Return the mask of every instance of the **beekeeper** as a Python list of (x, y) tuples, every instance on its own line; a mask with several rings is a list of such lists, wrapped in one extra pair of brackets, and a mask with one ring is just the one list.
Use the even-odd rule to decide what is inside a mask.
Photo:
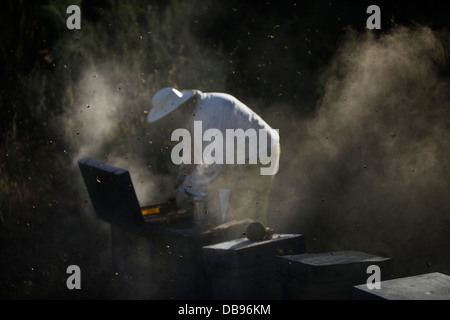
[[(148, 122), (152, 123), (159, 121), (167, 129), (173, 130), (182, 129), (190, 134), (192, 148), (195, 154), (195, 143), (204, 138), (203, 134), (212, 128), (224, 138), (232, 131), (240, 133), (245, 132), (264, 133), (267, 137), (267, 143), (263, 140), (253, 140), (249, 138), (246, 146), (244, 162), (230, 164), (226, 161), (211, 163), (207, 163), (200, 161), (185, 161), (179, 165), (179, 170), (175, 188), (177, 202), (180, 207), (188, 206), (192, 198), (205, 197), (204, 218), (211, 224), (218, 224), (230, 221), (250, 218), (267, 224), (267, 209), (270, 192), (275, 174), (278, 170), (280, 151), (279, 135), (278, 131), (270, 127), (262, 118), (243, 103), (231, 95), (224, 93), (208, 93), (197, 90), (187, 90), (179, 91), (174, 88), (164, 88), (156, 93), (152, 100), (153, 106), (148, 116)], [(222, 143), (224, 153), (230, 153), (228, 146), (232, 145), (235, 141), (226, 141)], [(233, 156), (239, 152), (242, 146), (236, 143), (231, 151)], [(262, 174), (263, 170), (269, 165), (266, 159), (270, 159), (271, 174)], [(200, 152), (206, 152), (209, 143), (202, 140)], [(251, 148), (250, 141), (258, 141), (259, 149)]]

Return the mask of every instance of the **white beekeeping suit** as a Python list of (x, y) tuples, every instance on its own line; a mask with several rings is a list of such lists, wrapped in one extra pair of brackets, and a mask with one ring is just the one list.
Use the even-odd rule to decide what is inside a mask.
[[(166, 88), (157, 93), (154, 98), (154, 107), (148, 118), (154, 118), (158, 110), (157, 106), (165, 105), (169, 109), (176, 108), (177, 101), (181, 102), (181, 108), (189, 101), (194, 101), (192, 114), (188, 119), (186, 128), (193, 138), (201, 125), (201, 137), (208, 129), (214, 129), (220, 131), (224, 140), (227, 135), (227, 129), (235, 130), (240, 129), (244, 130), (253, 129), (257, 134), (263, 130), (267, 135), (267, 145), (251, 148), (248, 140), (242, 140), (240, 145), (235, 140), (229, 139), (223, 142), (223, 163), (202, 164), (180, 164), (178, 177), (176, 185), (178, 202), (182, 203), (188, 199), (187, 190), (208, 194), (207, 209), (210, 215), (214, 215), (213, 220), (218, 223), (235, 219), (252, 218), (266, 222), (265, 211), (274, 174), (278, 171), (279, 151), (279, 135), (278, 130), (273, 129), (258, 115), (243, 103), (231, 95), (223, 93), (204, 93), (198, 90), (186, 91), (181, 91), (171, 88)], [(218, 192), (221, 189), (231, 190), (229, 213), (224, 221), (219, 215), (219, 203)], [(258, 161), (260, 154), (267, 155), (275, 155), (276, 163), (271, 163), (273, 174), (261, 175), (261, 165)], [(232, 148), (232, 154), (237, 157), (238, 149), (245, 150), (245, 163), (231, 165), (226, 161), (227, 151), (229, 155)], [(203, 142), (201, 150), (192, 150), (201, 156), (210, 142)], [(158, 98), (162, 93), (166, 95), (164, 99)]]

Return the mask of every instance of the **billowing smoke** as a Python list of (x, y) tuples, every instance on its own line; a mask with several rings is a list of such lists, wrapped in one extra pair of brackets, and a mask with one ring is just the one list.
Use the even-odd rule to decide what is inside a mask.
[[(355, 249), (393, 257), (403, 273), (424, 272), (444, 266), (450, 249), (448, 235), (450, 224), (448, 193), (450, 189), (449, 126), (449, 102), (448, 81), (440, 78), (438, 71), (447, 56), (442, 43), (428, 27), (398, 27), (389, 33), (376, 37), (371, 32), (361, 33), (350, 31), (329, 67), (321, 76), (325, 93), (320, 101), (315, 116), (307, 120), (290, 120), (289, 129), (279, 131), (282, 138), (282, 156), (279, 176), (276, 177), (272, 202), (273, 224), (283, 229), (306, 233), (311, 251)], [(274, 124), (284, 128), (282, 116), (274, 119)], [(287, 107), (278, 111), (287, 114), (293, 109)]]
[[(147, 123), (146, 116), (151, 107), (151, 97), (161, 88), (171, 86), (180, 88), (213, 87), (223, 91), (225, 81), (221, 71), (224, 62), (217, 60), (218, 54), (200, 45), (191, 28), (195, 23), (197, 15), (204, 14), (208, 10), (208, 6), (200, 8), (194, 4), (175, 3), (158, 9), (149, 5), (142, 7), (119, 3), (105, 13), (101, 21), (91, 26), (86, 24), (82, 34), (75, 39), (70, 39), (66, 45), (62, 45), (63, 50), (72, 49), (65, 58), (76, 63), (79, 76), (74, 84), (68, 88), (68, 98), (72, 106), (59, 118), (57, 124), (61, 129), (70, 147), (73, 164), (82, 157), (90, 157), (129, 170), (137, 193), (138, 199), (142, 202), (163, 202), (173, 193), (173, 175), (177, 169), (170, 161), (170, 138), (159, 123), (153, 124)], [(111, 35), (128, 41), (112, 39), (104, 35)], [(140, 19), (138, 23), (127, 23), (136, 19)]]
[(69, 135), (73, 135), (72, 139), (76, 141), (75, 153), (73, 157), (74, 161), (86, 155), (99, 156), (98, 154), (104, 142), (113, 132), (120, 106), (123, 104), (122, 97), (108, 85), (103, 75), (91, 70), (85, 72), (82, 76), (76, 91), (77, 100), (71, 113), (70, 117), (72, 125), (67, 133)]
[[(122, 88), (123, 84), (112, 85), (109, 78), (113, 75), (107, 71), (86, 70), (81, 77), (74, 91), (75, 101), (71, 110), (66, 114), (64, 131), (71, 143), (73, 165), (77, 166), (77, 161), (84, 157), (88, 157), (99, 160), (112, 165), (129, 170), (138, 198), (145, 202), (155, 201), (160, 192), (156, 184), (156, 177), (152, 174), (148, 165), (134, 151), (139, 149), (140, 138), (136, 138), (136, 133), (131, 129), (128, 136), (124, 131), (124, 127), (133, 125), (133, 118), (140, 117), (145, 118), (144, 109), (140, 110), (139, 115), (135, 116), (133, 110), (128, 110), (125, 101), (128, 95), (121, 92), (127, 88)], [(116, 144), (117, 135), (120, 135), (123, 145)], [(158, 180), (158, 184), (165, 185)]]

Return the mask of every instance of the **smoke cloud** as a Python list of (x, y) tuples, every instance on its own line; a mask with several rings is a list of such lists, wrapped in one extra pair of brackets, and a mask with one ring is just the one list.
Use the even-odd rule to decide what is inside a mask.
[[(448, 266), (450, 244), (448, 237), (450, 223), (448, 193), (450, 185), (449, 153), (448, 144), (450, 138), (448, 80), (440, 77), (438, 71), (447, 54), (437, 35), (427, 27), (398, 27), (389, 33), (376, 37), (371, 32), (361, 33), (350, 30), (327, 70), (321, 76), (324, 92), (313, 118), (305, 120), (290, 120), (289, 129), (281, 130), (282, 152), (279, 176), (275, 180), (272, 203), (273, 223), (280, 228), (298, 232), (305, 230), (312, 251), (355, 249), (392, 257), (402, 273), (426, 272), (433, 268)], [(274, 120), (275, 125), (284, 128), (282, 117), (278, 116)], [(289, 114), (293, 109), (285, 107), (277, 111), (281, 114)]]
[[(141, 7), (125, 3), (119, 3), (105, 13), (102, 20), (91, 26), (86, 23), (82, 31), (76, 39), (69, 39), (67, 43), (61, 45), (62, 50), (72, 50), (65, 55), (67, 65), (76, 64), (79, 75), (76, 79), (75, 84), (68, 88), (68, 99), (72, 104), (56, 122), (70, 146), (70, 152), (74, 167), (81, 157), (90, 157), (129, 170), (138, 198), (142, 202), (164, 202), (173, 192), (173, 182), (177, 168), (170, 161), (170, 138), (160, 123), (150, 124), (146, 122), (147, 112), (151, 109), (151, 97), (163, 87), (172, 86), (179, 88), (196, 88), (209, 89), (210, 86), (223, 91), (225, 79), (222, 75), (223, 61), (216, 58), (220, 55), (201, 45), (192, 32), (197, 17), (206, 13), (212, 5), (200, 7), (194, 4), (175, 3), (159, 8), (149, 5)], [(139, 18), (139, 23), (128, 23)], [(112, 34), (116, 39), (106, 36)]]
[(94, 70), (90, 70), (85, 72), (75, 93), (78, 98), (71, 115), (71, 119), (74, 124), (68, 134), (73, 135), (77, 142), (76, 152), (73, 158), (74, 161), (85, 155), (90, 155), (97, 156), (104, 142), (112, 133), (119, 110), (123, 102), (121, 97), (107, 84), (104, 76)]

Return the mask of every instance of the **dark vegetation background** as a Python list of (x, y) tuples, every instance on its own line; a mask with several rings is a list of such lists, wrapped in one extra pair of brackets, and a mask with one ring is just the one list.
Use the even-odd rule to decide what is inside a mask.
[[(170, 165), (170, 156), (157, 129), (146, 126), (144, 111), (150, 109), (151, 96), (162, 86), (229, 92), (245, 102), (255, 102), (255, 108), (270, 119), (281, 134), (314, 117), (326, 91), (323, 78), (350, 30), (364, 32), (368, 5), (379, 4), (382, 12), (382, 31), (371, 31), (377, 39), (399, 25), (410, 27), (424, 25), (437, 32), (444, 46), (444, 60), (435, 66), (438, 77), (448, 79), (448, 13), (443, 2), (417, 1), (251, 1), (118, 1), (108, 0), (74, 1), (3, 1), (0, 19), (0, 299), (35, 299), (62, 298), (107, 299), (121, 297), (119, 280), (110, 264), (108, 226), (96, 220), (74, 162), (82, 155), (142, 169), (142, 185), (150, 182), (149, 189), (162, 198), (170, 187), (161, 185), (175, 171)], [(328, 168), (320, 186), (308, 191), (308, 201), (331, 204), (325, 207), (314, 206), (309, 215), (296, 215), (291, 212), (304, 211), (312, 207), (296, 205), (284, 207), (290, 225), (285, 231), (305, 233), (309, 251), (349, 249), (348, 244), (353, 242), (354, 248), (398, 257), (397, 276), (437, 271), (450, 274), (448, 231), (449, 222), (448, 199), (431, 197), (421, 209), (439, 213), (419, 222), (433, 226), (425, 235), (418, 229), (400, 244), (409, 248), (386, 244), (399, 242), (385, 233), (386, 247), (364, 245), (374, 233), (356, 218), (363, 231), (348, 230), (333, 213), (339, 210), (352, 216), (345, 208), (327, 201), (343, 198), (350, 179), (343, 156), (338, 167)], [(66, 269), (71, 263), (81, 266), (83, 291), (71, 292), (65, 288)], [(66, 8), (72, 4), (80, 5), (82, 13), (82, 30), (69, 31), (66, 27)], [(448, 158), (448, 134), (442, 137), (442, 176), (449, 181)], [(290, 136), (282, 146), (294, 150), (297, 137)], [(87, 114), (98, 106), (110, 106), (93, 117)], [(292, 185), (290, 197), (294, 198), (305, 191)], [(400, 225), (405, 224), (409, 217), (406, 213), (394, 222)], [(448, 120), (448, 102), (438, 115)], [(96, 92), (102, 95), (90, 105), (89, 96)], [(285, 224), (275, 220), (273, 224), (283, 231)], [(430, 184), (430, 195), (449, 190), (433, 190)], [(376, 220), (377, 228), (383, 229), (383, 221)], [(358, 239), (364, 235), (368, 236), (359, 246)], [(144, 181), (147, 174), (157, 182)], [(273, 111), (276, 105), (290, 107)], [(345, 234), (335, 231), (344, 226)], [(399, 190), (393, 190), (391, 196), (395, 198)], [(425, 240), (437, 234), (433, 241)]]

